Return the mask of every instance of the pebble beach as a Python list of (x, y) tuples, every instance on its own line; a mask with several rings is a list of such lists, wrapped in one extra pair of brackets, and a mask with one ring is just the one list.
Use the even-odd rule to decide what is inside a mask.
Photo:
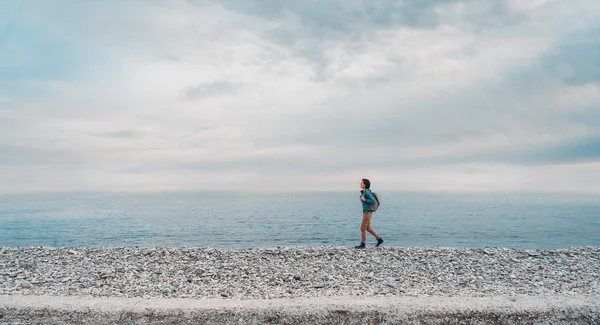
[(556, 250), (522, 250), (495, 248), (475, 249), (441, 248), (400, 248), (386, 247), (358, 250), (351, 247), (300, 247), (244, 250), (201, 248), (60, 248), (28, 247), (18, 248), (0, 247), (0, 294), (113, 297), (260, 299), (333, 296), (365, 296), (388, 295), (422, 296), (567, 295), (600, 295), (600, 247), (571, 248)]
[(361, 251), (350, 247), (284, 247), (269, 249), (230, 249), (165, 247), (159, 248), (126, 247), (98, 248), (2, 247), (0, 251), (0, 296), (9, 297), (45, 296), (101, 298), (186, 299), (225, 301), (249, 301), (340, 298), (338, 297), (458, 297), (580, 297), (600, 301), (600, 247), (576, 247), (553, 250), (525, 250), (501, 248), (468, 249), (454, 248), (369, 247)]

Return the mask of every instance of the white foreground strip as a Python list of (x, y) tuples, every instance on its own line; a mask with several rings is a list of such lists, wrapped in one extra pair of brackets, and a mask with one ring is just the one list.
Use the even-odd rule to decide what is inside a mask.
[(522, 321), (526, 323), (542, 323), (546, 322), (572, 324), (594, 323), (600, 319), (600, 299), (596, 296), (543, 296), (451, 297), (408, 297), (404, 296), (382, 297), (332, 297), (256, 300), (153, 298), (104, 298), (61, 296), (34, 296), (6, 295), (0, 297), (0, 323), (38, 323), (51, 322), (56, 324), (128, 322), (139, 324), (173, 324), (200, 321), (207, 324), (228, 323), (311, 323), (317, 321), (326, 321), (330, 323), (419, 323), (425, 320), (431, 323), (442, 320), (446, 323), (468, 323), (507, 324)]

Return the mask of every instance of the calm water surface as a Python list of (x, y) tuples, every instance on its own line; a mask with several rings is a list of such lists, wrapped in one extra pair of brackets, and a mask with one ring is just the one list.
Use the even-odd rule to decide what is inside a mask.
[[(359, 244), (360, 238), (361, 211), (357, 191), (329, 193), (212, 193), (90, 194), (16, 195), (0, 196), (0, 246), (191, 246), (225, 248), (245, 248), (324, 245), (341, 246)], [(573, 246), (600, 246), (600, 198), (594, 196), (545, 194), (456, 194), (380, 192), (382, 206), (373, 218), (372, 226), (385, 240), (387, 246), (499, 247), (538, 249), (549, 249)], [(367, 245), (373, 245), (375, 241), (369, 234)]]

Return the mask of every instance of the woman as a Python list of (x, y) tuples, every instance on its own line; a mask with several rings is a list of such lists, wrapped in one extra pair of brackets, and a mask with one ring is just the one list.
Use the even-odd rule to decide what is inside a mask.
[(361, 192), (360, 199), (362, 204), (363, 216), (361, 227), (361, 244), (354, 248), (362, 249), (366, 248), (365, 244), (366, 240), (366, 233), (367, 231), (373, 235), (377, 240), (376, 248), (383, 243), (383, 239), (372, 229), (371, 224), (371, 220), (373, 213), (371, 206), (376, 203), (376, 201), (370, 189), (370, 181), (367, 179), (362, 179), (361, 184), (360, 182)]

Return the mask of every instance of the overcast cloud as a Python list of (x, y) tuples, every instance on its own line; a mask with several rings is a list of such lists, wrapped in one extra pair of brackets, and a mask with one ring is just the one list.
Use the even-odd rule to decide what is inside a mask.
[(355, 190), (361, 178), (368, 177), (379, 190), (600, 191), (600, 2), (596, 0), (558, 0), (424, 1), (420, 0), (240, 1), (156, 1), (0, 0), (0, 192), (229, 189), (236, 190)]

